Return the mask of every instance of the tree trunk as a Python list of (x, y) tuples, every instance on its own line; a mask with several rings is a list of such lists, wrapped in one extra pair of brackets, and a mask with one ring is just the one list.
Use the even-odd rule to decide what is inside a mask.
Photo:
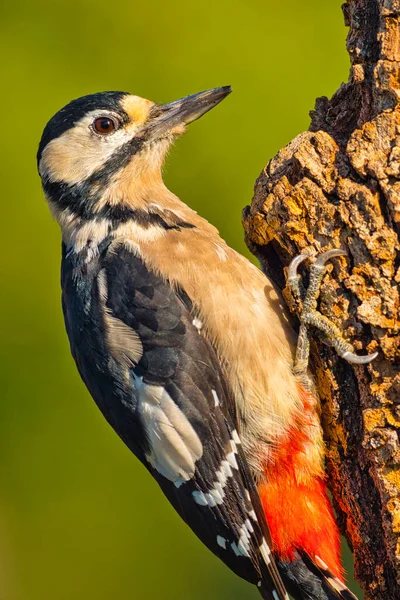
[(247, 244), (260, 261), (263, 269), (280, 287), (292, 311), (297, 312), (285, 287), (284, 268), (300, 251), (314, 254), (330, 248), (346, 249), (349, 258), (335, 258), (321, 288), (320, 308), (343, 332), (359, 353), (379, 351), (379, 357), (367, 367), (351, 367), (318, 339), (313, 340), (311, 367), (321, 399), (329, 481), (340, 525), (354, 551), (356, 576), (366, 593), (366, 598), (377, 600), (400, 599), (400, 323), (399, 307), (400, 255), (400, 0), (349, 0), (342, 7), (349, 30), (347, 45), (351, 60), (350, 80), (330, 99), (318, 98), (309, 130), (299, 135), (270, 161), (257, 180), (251, 207), (245, 207), (243, 219)]

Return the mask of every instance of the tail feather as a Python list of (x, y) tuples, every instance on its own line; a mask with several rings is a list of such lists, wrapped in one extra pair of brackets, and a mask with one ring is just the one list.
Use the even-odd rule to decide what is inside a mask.
[(315, 562), (306, 554), (302, 554), (299, 558), (291, 562), (278, 562), (278, 566), (281, 576), (289, 594), (296, 600), (357, 600), (357, 597), (333, 574), (322, 560), (316, 557)]
[(347, 588), (345, 584), (332, 573), (329, 568), (320, 557), (316, 556), (313, 562), (310, 557), (306, 556), (305, 560), (306, 560), (318, 569), (320, 573), (326, 580), (329, 584), (338, 594), (338, 598), (342, 598), (345, 600), (357, 600), (357, 597)]

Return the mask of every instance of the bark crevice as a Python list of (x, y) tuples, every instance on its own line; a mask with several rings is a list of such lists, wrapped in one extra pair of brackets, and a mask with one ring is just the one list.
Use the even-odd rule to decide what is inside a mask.
[(348, 259), (336, 259), (323, 283), (319, 309), (340, 327), (359, 353), (379, 351), (379, 358), (366, 368), (349, 367), (316, 337), (312, 345), (312, 369), (321, 399), (330, 486), (341, 526), (354, 550), (356, 575), (370, 600), (400, 599), (400, 295), (400, 0), (348, 0), (343, 8), (348, 29), (347, 46), (351, 60), (350, 81), (342, 85), (331, 99), (318, 98), (311, 116), (310, 130), (300, 134), (268, 163), (256, 182), (252, 204), (243, 211), (243, 221), (247, 244), (260, 261), (262, 267), (281, 289), (295, 317), (296, 310), (285, 287), (284, 269), (295, 255), (305, 251), (312, 255), (330, 248), (341, 248), (347, 251)]

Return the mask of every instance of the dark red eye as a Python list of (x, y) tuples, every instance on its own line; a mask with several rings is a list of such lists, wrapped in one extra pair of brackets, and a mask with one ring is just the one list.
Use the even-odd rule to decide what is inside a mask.
[(112, 119), (109, 117), (100, 117), (96, 119), (95, 119), (93, 123), (93, 127), (96, 132), (103, 135), (111, 133), (116, 129), (116, 122)]

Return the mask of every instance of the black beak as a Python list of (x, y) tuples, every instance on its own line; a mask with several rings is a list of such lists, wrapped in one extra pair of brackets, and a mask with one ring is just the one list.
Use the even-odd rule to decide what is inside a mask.
[(177, 127), (187, 125), (196, 120), (222, 101), (232, 91), (230, 86), (223, 86), (188, 96), (173, 102), (163, 105), (156, 105), (152, 107), (147, 127), (151, 132), (151, 136), (157, 137), (161, 136)]

